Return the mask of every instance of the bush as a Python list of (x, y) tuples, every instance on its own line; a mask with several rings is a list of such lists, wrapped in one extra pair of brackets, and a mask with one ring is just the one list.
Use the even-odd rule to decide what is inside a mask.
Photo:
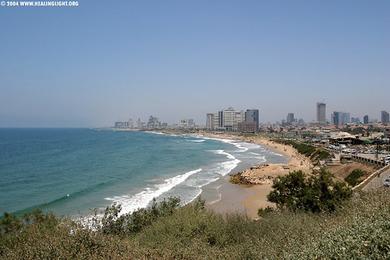
[(270, 214), (275, 212), (275, 209), (269, 206), (268, 206), (264, 208), (259, 208), (258, 211), (258, 216), (261, 217), (266, 217)]
[(300, 210), (309, 211), (314, 213), (323, 212), (331, 212), (346, 199), (350, 198), (352, 194), (352, 190), (343, 183), (333, 181), (332, 174), (323, 169), (320, 172), (308, 178), (307, 179), (302, 171), (294, 171), (285, 176), (281, 176), (275, 179), (273, 185), (273, 189), (268, 196), (268, 200), (277, 204), (279, 208), (293, 211)]
[(359, 193), (337, 210), (337, 214), (309, 214), (303, 211), (292, 212), (288, 211), (277, 211), (266, 216), (258, 221), (253, 221), (241, 215), (221, 215), (205, 209), (203, 201), (198, 200), (184, 207), (173, 210), (172, 214), (160, 217), (131, 236), (124, 236), (94, 231), (84, 228), (67, 219), (61, 219), (45, 214), (37, 214), (37, 218), (31, 221), (26, 221), (22, 218), (17, 218), (21, 226), (6, 234), (0, 235), (0, 259), (390, 259), (390, 190), (383, 189), (370, 193)]
[(361, 178), (362, 177), (366, 174), (366, 172), (360, 169), (355, 169), (344, 179), (347, 183), (353, 187), (360, 183), (362, 181)]
[(147, 208), (143, 208), (128, 214), (119, 215), (121, 210), (121, 206), (115, 204), (106, 208), (104, 215), (101, 221), (100, 231), (106, 234), (124, 235), (128, 235), (133, 234), (139, 232), (144, 228), (150, 225), (157, 219), (161, 217), (166, 216), (172, 215), (175, 210), (179, 207), (180, 203), (180, 199), (178, 198), (171, 197), (166, 200), (166, 199), (159, 203), (158, 204), (154, 198), (151, 206)]

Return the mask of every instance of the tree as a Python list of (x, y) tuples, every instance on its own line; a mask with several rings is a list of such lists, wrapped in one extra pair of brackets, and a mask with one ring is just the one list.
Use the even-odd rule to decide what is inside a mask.
[(316, 213), (321, 212), (332, 212), (345, 200), (351, 197), (352, 191), (345, 183), (335, 182), (331, 173), (323, 169), (319, 173), (315, 173), (307, 179), (302, 171), (294, 171), (285, 176), (281, 176), (275, 179), (273, 185), (273, 189), (268, 196), (269, 201), (276, 203), (277, 207), (281, 209), (286, 209), (294, 211), (300, 210), (309, 211)]

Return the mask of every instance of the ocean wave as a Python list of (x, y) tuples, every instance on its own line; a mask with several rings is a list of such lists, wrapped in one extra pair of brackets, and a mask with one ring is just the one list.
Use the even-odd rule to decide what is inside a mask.
[(189, 140), (187, 141), (197, 143), (201, 143), (207, 140), (201, 139), (197, 139), (195, 140)]
[(181, 175), (176, 176), (165, 180), (164, 183), (155, 185), (152, 189), (149, 187), (138, 193), (132, 196), (125, 195), (123, 196), (115, 196), (112, 198), (105, 198), (105, 199), (122, 205), (122, 210), (120, 214), (130, 213), (138, 209), (147, 207), (148, 205), (153, 199), (158, 197), (164, 193), (170, 190), (174, 187), (183, 182), (189, 177), (194, 174), (201, 172), (203, 170), (200, 168), (195, 170), (187, 172)]
[(102, 182), (78, 191), (71, 193), (66, 194), (53, 200), (39, 204), (23, 209), (19, 210), (15, 212), (14, 213), (18, 215), (21, 215), (34, 209), (47, 209), (54, 206), (69, 200), (75, 199), (78, 197), (93, 191), (99, 190), (101, 188), (113, 182), (109, 181), (107, 182)]
[(192, 202), (199, 196), (200, 196), (203, 191), (201, 188), (199, 188), (197, 194), (191, 199), (190, 200), (185, 202), (184, 205), (188, 204)]
[(178, 137), (182, 136), (182, 135), (170, 133), (167, 133), (155, 131), (144, 131), (142, 132), (152, 134), (159, 135), (170, 136), (174, 137)]
[(231, 154), (226, 152), (223, 150), (212, 150), (210, 151), (216, 154), (224, 155), (229, 159), (230, 159), (229, 161), (221, 162), (218, 167), (217, 171), (220, 175), (224, 176), (230, 173), (233, 169), (237, 167), (237, 165), (242, 161), (238, 159)]
[(275, 152), (269, 151), (269, 153), (277, 156), (283, 157), (285, 155), (280, 154)]
[(225, 155), (228, 159), (232, 159), (233, 160), (237, 158), (235, 157), (231, 154), (226, 152), (223, 150), (209, 150), (212, 152), (216, 154), (223, 155)]

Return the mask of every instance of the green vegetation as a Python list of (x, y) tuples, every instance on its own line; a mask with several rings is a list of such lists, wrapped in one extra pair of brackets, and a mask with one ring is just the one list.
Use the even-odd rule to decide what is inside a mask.
[(362, 180), (361, 176), (362, 177), (365, 176), (366, 172), (360, 169), (355, 169), (344, 179), (349, 185), (353, 187), (360, 183)]
[(299, 153), (304, 155), (310, 158), (313, 162), (317, 162), (321, 160), (325, 160), (330, 158), (331, 154), (327, 151), (321, 148), (316, 148), (316, 147), (309, 144), (299, 142), (291, 140), (281, 139), (272, 140), (283, 144), (290, 145), (296, 149)]
[(179, 207), (180, 200), (177, 198), (169, 198), (168, 200), (164, 200), (158, 204), (157, 204), (155, 199), (153, 200), (152, 205), (148, 208), (144, 209), (140, 209), (130, 214), (124, 214), (119, 216), (121, 209), (121, 205), (117, 205), (115, 204), (111, 206), (106, 208), (104, 215), (100, 223), (96, 217), (94, 220), (96, 224), (93, 226), (96, 228), (100, 228), (104, 234), (111, 234), (124, 236), (133, 234), (141, 231), (145, 227), (149, 226), (159, 218), (172, 215), (175, 210)]
[[(0, 221), (0, 259), (162, 259), (197, 259), (202, 258), (239, 259), (390, 259), (390, 190), (385, 189), (371, 193), (358, 193), (341, 205), (340, 201), (350, 196), (348, 189), (333, 182), (329, 174), (323, 170), (315, 176), (304, 179), (300, 172), (292, 172), (284, 179), (278, 179), (275, 183), (277, 191), (288, 191), (284, 195), (300, 202), (284, 201), (282, 194), (277, 194), (281, 202), (279, 208), (285, 210), (275, 210), (268, 208), (258, 211), (262, 218), (257, 221), (253, 221), (242, 215), (220, 215), (206, 209), (202, 200), (197, 200), (190, 205), (178, 208), (179, 199), (174, 198), (158, 203), (154, 202), (150, 209), (143, 209), (130, 214), (120, 215), (120, 206), (107, 207), (102, 220), (96, 223), (94, 230), (83, 227), (73, 221), (37, 211), (19, 218), (6, 213)], [(293, 188), (292, 184), (297, 184), (297, 189)], [(311, 197), (308, 201), (301, 199)], [(328, 213), (334, 210), (333, 214)]]
[(281, 209), (287, 209), (293, 211), (301, 210), (315, 213), (324, 212), (333, 212), (345, 200), (352, 196), (352, 191), (345, 183), (339, 182), (334, 182), (332, 174), (323, 169), (318, 173), (314, 174), (307, 179), (302, 171), (294, 171), (285, 176), (280, 176), (275, 179), (272, 187), (273, 189), (268, 196), (268, 200), (275, 203)]
[(0, 252), (0, 259), (89, 259), (172, 258), (190, 259), (209, 258), (236, 259), (279, 259), (283, 258), (296, 259), (312, 259), (335, 258), (385, 259), (390, 257), (390, 190), (384, 190), (369, 194), (362, 193), (348, 201), (333, 214), (315, 214), (296, 211), (269, 212), (265, 217), (258, 221), (252, 221), (243, 216), (231, 215), (224, 217), (200, 207), (198, 203), (181, 208), (174, 208), (172, 214), (156, 218), (152, 223), (129, 235), (116, 235), (111, 232), (106, 233), (101, 229), (94, 231), (82, 228), (73, 222), (37, 212), (24, 219), (16, 219), (9, 215), (1, 221)]
[(289, 145), (293, 146), (298, 152), (308, 157), (309, 157), (315, 152), (316, 148), (313, 146), (308, 144), (296, 142), (291, 140), (279, 140), (279, 142)]

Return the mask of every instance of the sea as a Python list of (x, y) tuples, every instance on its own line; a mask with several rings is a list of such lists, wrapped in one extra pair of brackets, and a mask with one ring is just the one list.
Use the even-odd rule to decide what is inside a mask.
[(7, 212), (22, 214), (36, 208), (63, 216), (75, 217), (91, 215), (94, 209), (100, 210), (114, 203), (122, 204), (121, 215), (148, 206), (155, 197), (157, 201), (173, 196), (180, 198), (182, 206), (189, 203), (199, 196), (208, 185), (233, 172), (261, 163), (284, 163), (287, 159), (282, 155), (256, 144), (239, 141), (204, 137), (197, 135), (172, 135), (155, 132), (127, 131), (115, 131), (111, 129), (58, 129), (22, 128), (18, 129), (4, 128), (0, 130), (0, 214)]

